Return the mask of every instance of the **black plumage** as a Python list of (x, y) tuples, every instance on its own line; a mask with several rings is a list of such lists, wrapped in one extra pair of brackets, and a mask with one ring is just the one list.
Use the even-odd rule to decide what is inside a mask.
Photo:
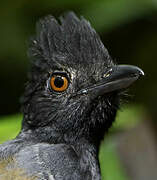
[(59, 22), (52, 16), (48, 16), (41, 20), (37, 25), (37, 35), (31, 41), (29, 51), (29, 56), (31, 60), (31, 71), (28, 77), (28, 81), (22, 101), (23, 121), (21, 131), (17, 137), (13, 140), (0, 145), (0, 158), (5, 159), (14, 157), (15, 161), (13, 166), (22, 167), (28, 175), (36, 175), (39, 179), (72, 180), (100, 180), (100, 171), (98, 159), (99, 146), (100, 142), (115, 119), (116, 113), (119, 106), (120, 96), (122, 89), (126, 88), (140, 76), (144, 72), (135, 66), (119, 66), (114, 64), (107, 50), (102, 43), (99, 37), (88, 21), (83, 18), (79, 19), (74, 13), (70, 12), (64, 16), (60, 17)]

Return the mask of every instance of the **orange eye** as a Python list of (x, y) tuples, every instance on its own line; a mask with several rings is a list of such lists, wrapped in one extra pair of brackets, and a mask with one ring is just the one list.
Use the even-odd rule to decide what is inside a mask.
[(67, 89), (68, 85), (68, 81), (66, 77), (58, 75), (54, 75), (54, 77), (53, 75), (50, 81), (51, 88), (55, 91), (60, 92), (65, 91)]

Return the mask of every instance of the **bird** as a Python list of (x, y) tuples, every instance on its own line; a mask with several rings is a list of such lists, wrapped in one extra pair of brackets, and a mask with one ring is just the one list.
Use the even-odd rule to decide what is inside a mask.
[[(28, 81), (26, 84), (25, 91), (21, 100), (23, 118), (21, 130), (15, 139), (6, 142), (0, 145), (0, 161), (8, 163), (4, 166), (7, 170), (19, 168), (22, 173), (18, 173), (21, 178), (25, 175), (29, 178), (34, 177), (40, 180), (101, 180), (100, 167), (98, 157), (100, 143), (115, 120), (116, 114), (120, 106), (121, 97), (124, 91), (145, 73), (139, 67), (132, 65), (118, 65), (111, 57), (108, 51), (103, 44), (99, 36), (87, 20), (83, 16), (79, 17), (73, 12), (67, 12), (57, 19), (53, 16), (49, 15), (39, 20), (36, 26), (36, 35), (30, 39), (28, 54), (31, 66), (28, 76)], [(4, 176), (3, 172), (0, 177)]]

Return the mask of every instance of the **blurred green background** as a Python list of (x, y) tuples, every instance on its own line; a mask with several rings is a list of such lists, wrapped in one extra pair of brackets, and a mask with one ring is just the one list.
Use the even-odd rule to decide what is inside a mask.
[[(6, 0), (1, 0), (0, 5), (0, 94), (0, 143), (12, 138), (19, 132), (22, 116), (19, 114), (20, 110), (19, 98), (22, 94), (24, 90), (24, 85), (27, 79), (27, 71), (29, 67), (29, 61), (27, 58), (27, 41), (31, 35), (35, 34), (35, 24), (40, 18), (46, 15), (51, 14), (58, 18), (64, 11), (73, 10), (78, 16), (82, 15), (89, 20), (91, 24), (99, 34), (103, 42), (109, 51), (112, 57), (119, 63), (136, 65), (144, 70), (145, 76), (131, 87), (128, 93), (130, 94), (127, 105), (122, 107), (118, 114), (117, 120), (106, 139), (102, 144), (99, 159), (100, 157), (102, 175), (104, 180), (113, 180), (142, 179), (142, 176), (147, 176), (149, 180), (153, 180), (157, 179), (157, 174), (152, 170), (154, 166), (154, 162), (150, 158), (146, 163), (144, 160), (157, 146), (156, 140), (157, 120), (156, 121), (157, 109), (157, 77), (156, 73), (157, 59), (157, 53), (156, 49), (157, 39), (157, 0), (85, 0), (31, 0), (16, 0), (12, 1)], [(152, 132), (147, 141), (152, 143), (147, 155), (145, 146), (146, 142), (136, 149), (134, 156), (130, 154), (128, 149), (123, 153), (124, 148), (121, 142), (122, 137), (128, 137), (128, 133), (132, 134), (132, 130), (140, 132), (148, 137), (147, 133)], [(135, 159), (132, 166), (129, 162), (141, 151), (140, 147), (143, 147), (138, 160), (141, 163), (139, 167)], [(133, 146), (138, 147), (136, 137), (132, 137), (132, 141), (135, 142)], [(151, 158), (156, 159), (155, 152)], [(143, 172), (138, 170), (142, 165)], [(148, 164), (149, 167), (144, 167)], [(141, 123), (145, 125), (140, 126)], [(150, 128), (143, 128), (145, 126)], [(125, 158), (123, 157), (125, 153)]]

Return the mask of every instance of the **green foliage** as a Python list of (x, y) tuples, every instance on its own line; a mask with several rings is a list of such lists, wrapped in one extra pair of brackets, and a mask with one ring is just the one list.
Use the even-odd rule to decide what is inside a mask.
[(99, 157), (101, 170), (102, 178), (102, 180), (128, 180), (128, 178), (120, 162), (120, 160), (117, 153), (115, 149), (115, 145), (110, 138), (107, 138), (101, 145)]
[(144, 117), (146, 117), (147, 112), (145, 108), (141, 105), (135, 105), (131, 104), (133, 105), (127, 105), (123, 107), (118, 111), (115, 123), (114, 123), (112, 128), (115, 129), (119, 130), (124, 129), (132, 128), (136, 126), (138, 122), (139, 123)]
[(20, 115), (10, 115), (12, 116), (1, 117), (0, 120), (0, 143), (4, 142), (11, 139), (15, 138), (18, 133), (20, 130), (21, 126), (21, 122), (22, 116)]

